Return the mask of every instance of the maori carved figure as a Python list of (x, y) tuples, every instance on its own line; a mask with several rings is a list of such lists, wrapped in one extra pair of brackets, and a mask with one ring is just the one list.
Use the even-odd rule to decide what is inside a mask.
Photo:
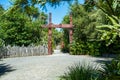
[(71, 28), (69, 31), (69, 37), (70, 43), (72, 43), (73, 35), (73, 30)]
[(48, 54), (51, 55), (52, 53), (52, 28), (49, 28), (48, 33)]

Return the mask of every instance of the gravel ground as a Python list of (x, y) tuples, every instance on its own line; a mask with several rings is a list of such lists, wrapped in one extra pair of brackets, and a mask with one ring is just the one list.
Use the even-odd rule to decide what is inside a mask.
[(58, 77), (59, 76), (63, 74), (64, 72), (68, 70), (68, 68), (66, 67), (73, 65), (73, 64), (81, 62), (82, 64), (83, 60), (85, 62), (91, 62), (96, 63), (93, 65), (99, 64), (101, 64), (97, 62), (106, 61), (107, 59), (102, 58), (98, 58), (87, 56), (82, 55), (80, 56), (72, 56), (68, 54), (63, 54), (58, 51), (60, 50), (56, 50), (54, 54), (53, 55), (41, 56), (22, 57), (16, 58), (10, 58), (4, 59), (1, 61), (0, 62), (0, 66), (3, 66), (4, 66), (3, 70), (2, 67), (1, 68), (2, 73), (0, 79), (1, 80), (59, 80)]

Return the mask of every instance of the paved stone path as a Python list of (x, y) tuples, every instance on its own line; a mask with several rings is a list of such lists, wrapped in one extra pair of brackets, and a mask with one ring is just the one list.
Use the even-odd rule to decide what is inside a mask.
[[(67, 69), (68, 71), (68, 68), (67, 67), (79, 62), (81, 63), (86, 61), (87, 62), (92, 62), (98, 64), (100, 64), (95, 62), (97, 62), (107, 60), (103, 58), (98, 58), (87, 56), (82, 55), (80, 56), (73, 56), (68, 54), (64, 54), (59, 51), (60, 50), (55, 50), (53, 55), (39, 56), (24, 57), (14, 58), (10, 58), (4, 59), (1, 61), (0, 62), (0, 66), (4, 66), (3, 74), (1, 75), (0, 80), (59, 80), (58, 77), (63, 74)], [(4, 73), (5, 72), (7, 73)]]

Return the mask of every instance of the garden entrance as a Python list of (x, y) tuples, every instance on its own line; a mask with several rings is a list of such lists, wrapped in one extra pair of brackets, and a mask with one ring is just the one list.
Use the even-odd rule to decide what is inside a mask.
[(70, 43), (72, 43), (73, 33), (73, 26), (72, 19), (72, 15), (70, 13), (70, 24), (53, 24), (52, 21), (52, 15), (53, 14), (49, 13), (49, 23), (47, 25), (43, 25), (44, 28), (48, 28), (48, 54), (51, 55), (52, 53), (52, 28), (68, 28), (69, 30), (69, 37)]

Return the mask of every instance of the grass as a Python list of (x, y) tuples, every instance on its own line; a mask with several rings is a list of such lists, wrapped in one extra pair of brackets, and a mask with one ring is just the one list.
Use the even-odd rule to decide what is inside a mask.
[(86, 63), (82, 64), (78, 63), (80, 64), (75, 64), (74, 66), (68, 67), (68, 69), (69, 71), (64, 73), (64, 75), (60, 76), (60, 80), (99, 80), (100, 75), (101, 77), (101, 72), (98, 67), (100, 66), (95, 64), (94, 65), (94, 67), (92, 66), (93, 64), (91, 63)]
[(80, 64), (75, 64), (75, 65), (68, 68), (69, 71), (64, 73), (64, 75), (60, 76), (60, 80), (120, 80), (120, 56), (117, 56), (119, 57), (113, 59), (111, 62), (103, 64), (105, 65), (101, 67), (103, 68), (101, 69), (98, 67), (100, 66), (92, 63), (90, 63), (80, 62), (84, 64), (82, 64), (78, 63)]

